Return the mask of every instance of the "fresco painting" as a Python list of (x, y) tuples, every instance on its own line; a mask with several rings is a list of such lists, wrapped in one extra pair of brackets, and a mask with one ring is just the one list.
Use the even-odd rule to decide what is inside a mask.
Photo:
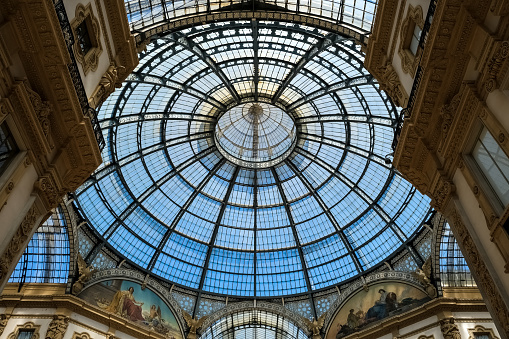
[(149, 327), (151, 330), (164, 335), (170, 339), (182, 339), (182, 335), (176, 319), (174, 315), (167, 305), (153, 292), (148, 289), (142, 289), (138, 283), (124, 280), (109, 280), (104, 282), (93, 285), (78, 295), (82, 299), (107, 311), (116, 314), (140, 325)]
[(388, 282), (371, 285), (368, 291), (362, 290), (356, 294), (345, 303), (335, 317), (331, 325), (327, 334), (327, 339), (340, 339), (350, 334), (361, 330), (387, 317), (405, 312), (430, 300), (430, 298), (422, 291), (412, 286), (402, 283)]

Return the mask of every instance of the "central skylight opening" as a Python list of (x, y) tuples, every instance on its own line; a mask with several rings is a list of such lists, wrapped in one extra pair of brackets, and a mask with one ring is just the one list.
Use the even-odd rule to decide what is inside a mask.
[(248, 167), (255, 168), (269, 167), (280, 161), (291, 153), (296, 139), (296, 127), (290, 116), (278, 107), (262, 102), (252, 102), (234, 107), (221, 116), (215, 128), (215, 139), (221, 153), (232, 162)]

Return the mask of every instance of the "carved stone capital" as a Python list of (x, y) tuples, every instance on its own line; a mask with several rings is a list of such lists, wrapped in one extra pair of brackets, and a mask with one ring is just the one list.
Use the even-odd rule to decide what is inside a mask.
[(440, 175), (438, 179), (433, 187), (431, 194), (432, 200), (432, 204), (438, 211), (442, 211), (445, 207), (455, 191), (455, 187), (454, 183), (447, 178)]
[(94, 108), (99, 106), (110, 94), (114, 92), (115, 88), (118, 88), (122, 85), (118, 82), (119, 78), (119, 73), (122, 73), (126, 68), (122, 66), (117, 66), (113, 61), (101, 78), (97, 87), (89, 100), (89, 104)]
[(400, 81), (399, 77), (391, 63), (387, 63), (386, 65), (379, 68), (379, 74), (381, 74), (381, 78), (379, 79), (380, 87), (387, 92), (393, 101), (397, 106), (404, 107), (408, 100), (408, 96), (405, 90)]
[(56, 207), (60, 201), (65, 192), (64, 190), (58, 188), (56, 183), (52, 178), (52, 176), (48, 174), (49, 175), (42, 176), (35, 182), (34, 187), (41, 197), (44, 202), (45, 200), (46, 206), (50, 209)]

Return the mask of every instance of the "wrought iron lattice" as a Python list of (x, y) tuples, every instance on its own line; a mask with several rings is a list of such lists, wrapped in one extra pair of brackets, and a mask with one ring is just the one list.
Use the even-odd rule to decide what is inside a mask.
[(230, 314), (212, 324), (212, 326), (208, 327), (200, 337), (202, 339), (215, 338), (213, 339), (236, 338), (240, 338), (267, 339), (271, 338), (292, 339), (303, 339), (308, 337), (305, 333), (282, 315), (270, 313), (266, 311), (258, 310), (246, 310)]
[[(429, 199), (421, 195), (384, 160), (390, 151), (399, 112), (363, 66), (363, 53), (353, 40), (318, 29), (291, 23), (234, 21), (196, 26), (176, 33), (162, 34), (140, 55), (140, 64), (120, 90), (113, 92), (97, 114), (107, 143), (102, 155), (104, 162), (76, 193), (76, 200), (82, 213), (106, 245), (133, 265), (165, 280), (201, 293), (266, 298), (309, 293), (325, 289), (374, 270), (396, 251), (409, 246), (417, 229), (428, 214)], [(242, 140), (242, 154), (218, 142), (218, 125), (230, 110), (255, 104), (280, 110), (291, 124), (279, 123), (285, 131), (295, 126), (294, 138), (273, 139), (264, 137), (265, 127), (247, 131), (230, 124), (239, 131), (228, 141)], [(252, 166), (241, 155), (261, 153), (266, 148), (278, 155), (262, 166)], [(280, 141), (291, 139), (295, 145), (277, 150)], [(317, 316), (313, 297), (309, 301), (311, 316)], [(220, 148), (229, 148), (231, 156), (226, 158)], [(200, 305), (200, 293), (195, 304)]]
[(10, 278), (8, 282), (19, 283), (67, 283), (69, 275), (70, 255), (69, 241), (65, 216), (59, 207), (53, 211), (50, 217), (44, 222), (39, 227), (32, 237)]
[(447, 222), (446, 222), (442, 229), (442, 234), (440, 240), (440, 278), (443, 287), (475, 287), (476, 284), (470, 272), (470, 270)]

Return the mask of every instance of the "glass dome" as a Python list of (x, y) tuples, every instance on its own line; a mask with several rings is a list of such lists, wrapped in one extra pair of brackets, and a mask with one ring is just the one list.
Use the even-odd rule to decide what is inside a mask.
[(250, 102), (233, 108), (219, 118), (215, 128), (215, 138), (218, 149), (226, 158), (234, 163), (247, 167), (254, 168), (269, 167), (290, 154), (296, 138), (296, 128), (292, 119), (280, 108), (261, 102)]
[(100, 108), (99, 117), (106, 140), (102, 164), (77, 192), (76, 201), (91, 225), (107, 244), (137, 267), (172, 283), (204, 292), (249, 297), (269, 297), (308, 293), (335, 285), (373, 269), (410, 241), (429, 210), (429, 200), (420, 194), (384, 160), (390, 154), (398, 112), (364, 67), (361, 48), (348, 38), (300, 24), (263, 21), (232, 21), (199, 26), (158, 36), (140, 56), (140, 64), (119, 90), (115, 91)]

